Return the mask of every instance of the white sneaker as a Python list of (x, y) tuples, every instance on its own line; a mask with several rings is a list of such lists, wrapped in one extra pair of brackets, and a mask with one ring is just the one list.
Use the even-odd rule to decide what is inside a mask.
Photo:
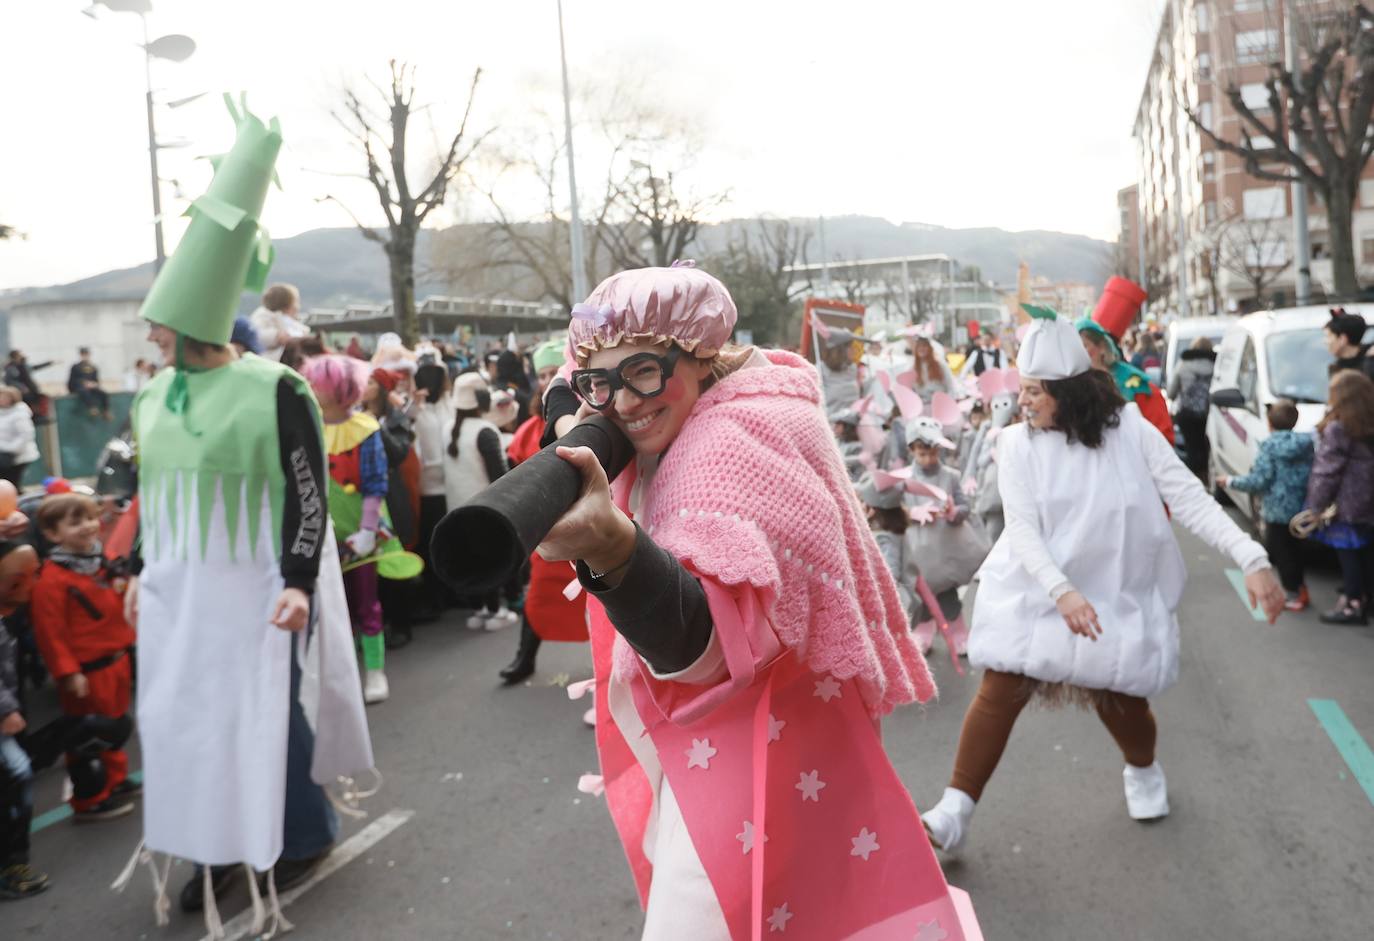
[(948, 854), (957, 853), (965, 841), (971, 825), (971, 818), (976, 805), (972, 798), (966, 793), (954, 788), (946, 788), (940, 801), (921, 817), (933, 845)]
[(485, 629), (487, 619), (485, 615), (480, 613), (475, 613), (468, 618), (466, 622), (466, 627), (470, 630), (481, 630)]
[(1129, 816), (1136, 820), (1150, 820), (1165, 817), (1169, 812), (1166, 778), (1160, 765), (1157, 761), (1147, 768), (1141, 768), (1129, 765), (1125, 766), (1123, 772), (1126, 799)]
[(489, 631), (497, 631), (519, 624), (520, 616), (506, 608), (502, 607), (495, 613), (485, 619), (485, 629)]
[(592, 706), (584, 712), (582, 719), (585, 725), (595, 728), (596, 724), (596, 717), (595, 706)]
[(363, 691), (365, 704), (374, 704), (386, 701), (389, 697), (389, 684), (385, 673), (380, 669), (367, 669), (364, 676)]

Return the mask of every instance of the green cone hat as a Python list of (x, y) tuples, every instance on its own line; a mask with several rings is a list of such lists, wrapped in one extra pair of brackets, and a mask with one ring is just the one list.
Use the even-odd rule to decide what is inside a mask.
[(198, 341), (220, 345), (228, 343), (242, 291), (261, 291), (275, 254), (269, 237), (259, 221), (269, 185), (275, 178), (274, 165), (283, 140), (276, 117), (267, 125), (247, 110), (246, 96), (238, 107), (227, 93), (224, 99), (237, 126), (237, 138), (229, 153), (210, 158), (215, 171), (209, 190), (192, 203), (186, 214), (192, 218), (184, 237), (155, 280), (139, 312), (142, 317)]

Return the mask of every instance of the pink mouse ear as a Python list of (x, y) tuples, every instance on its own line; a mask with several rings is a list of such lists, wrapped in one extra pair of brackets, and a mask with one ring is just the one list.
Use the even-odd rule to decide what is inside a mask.
[(905, 420), (910, 420), (920, 417), (924, 411), (924, 405), (919, 395), (909, 388), (900, 384), (895, 384), (890, 391), (902, 415)]
[(978, 393), (986, 403), (1003, 391), (1002, 369), (997, 368), (986, 369), (977, 379)]
[(869, 454), (876, 454), (881, 452), (886, 443), (886, 435), (881, 427), (861, 421), (857, 428), (857, 432), (863, 451)]
[(865, 414), (871, 409), (873, 402), (873, 396), (869, 395), (856, 400), (853, 407), (856, 413), (861, 416)]
[(890, 393), (892, 385), (892, 380), (890, 375), (886, 371), (879, 370), (877, 373), (877, 379), (880, 386), (886, 391)]
[(925, 525), (934, 521), (938, 507), (927, 504), (910, 508), (908, 512), (910, 519), (918, 524)]
[(903, 479), (892, 473), (881, 470), (873, 470), (873, 477), (874, 484), (878, 490), (886, 490), (901, 483)]
[(905, 486), (907, 492), (914, 495), (928, 497), (941, 504), (946, 503), (949, 499), (949, 495), (942, 489), (922, 482), (918, 480), (907, 479)]
[(896, 382), (901, 385), (914, 390), (916, 381), (916, 374), (914, 370), (911, 370), (898, 374)]
[(1019, 394), (1020, 390), (1020, 378), (1018, 370), (1013, 368), (1001, 370), (1003, 385), (1003, 391), (1009, 394)]
[(957, 402), (947, 393), (940, 391), (932, 395), (932, 403), (931, 414), (943, 426), (958, 425), (961, 421), (961, 414)]

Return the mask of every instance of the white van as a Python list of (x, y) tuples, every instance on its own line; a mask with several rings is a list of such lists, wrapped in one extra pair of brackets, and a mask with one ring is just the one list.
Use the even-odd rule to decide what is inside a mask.
[(1234, 315), (1177, 318), (1168, 324), (1161, 373), (1157, 384), (1163, 389), (1168, 389), (1169, 378), (1178, 365), (1182, 352), (1189, 348), (1194, 340), (1204, 336), (1211, 340), (1214, 348), (1218, 347), (1225, 334), (1240, 319)]
[[(1325, 411), (1331, 357), (1326, 346), (1324, 327), (1330, 318), (1330, 307), (1311, 306), (1259, 312), (1241, 318), (1227, 331), (1218, 349), (1212, 384), (1207, 434), (1210, 443), (1209, 480), (1217, 475), (1240, 476), (1249, 472), (1261, 443), (1268, 435), (1266, 407), (1280, 397), (1292, 399), (1299, 409), (1298, 432), (1312, 432)], [(1227, 490), (1227, 496), (1258, 525), (1261, 497)], [(1374, 335), (1374, 306), (1358, 307), (1346, 304), (1345, 311), (1362, 315), (1371, 326), (1364, 339), (1367, 344)]]

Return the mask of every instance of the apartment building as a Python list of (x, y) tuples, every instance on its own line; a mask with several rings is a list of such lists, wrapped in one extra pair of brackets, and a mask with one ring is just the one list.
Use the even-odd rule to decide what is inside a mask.
[[(1122, 216), (1122, 252), (1136, 252), (1132, 269), (1147, 286), (1157, 315), (1188, 313), (1195, 316), (1293, 299), (1296, 266), (1292, 264), (1293, 224), (1290, 185), (1255, 178), (1245, 171), (1244, 159), (1221, 150), (1192, 123), (1187, 112), (1192, 109), (1204, 125), (1224, 140), (1242, 142), (1244, 123), (1226, 95), (1235, 86), (1248, 107), (1267, 118), (1270, 106), (1266, 83), (1272, 63), (1282, 61), (1285, 21), (1282, 0), (1170, 0), (1165, 7), (1133, 130), (1139, 157), (1138, 182), (1117, 194)], [(1361, 278), (1374, 280), (1374, 164), (1365, 169), (1354, 219), (1356, 258)], [(1327, 256), (1328, 226), (1324, 205), (1309, 193), (1309, 223), (1313, 296), (1331, 291), (1331, 266)], [(1341, 6), (1328, 0), (1296, 0), (1298, 20), (1324, 15)], [(1251, 131), (1253, 144), (1263, 148), (1267, 140)], [(1132, 217), (1125, 203), (1133, 197), (1136, 203)]]

